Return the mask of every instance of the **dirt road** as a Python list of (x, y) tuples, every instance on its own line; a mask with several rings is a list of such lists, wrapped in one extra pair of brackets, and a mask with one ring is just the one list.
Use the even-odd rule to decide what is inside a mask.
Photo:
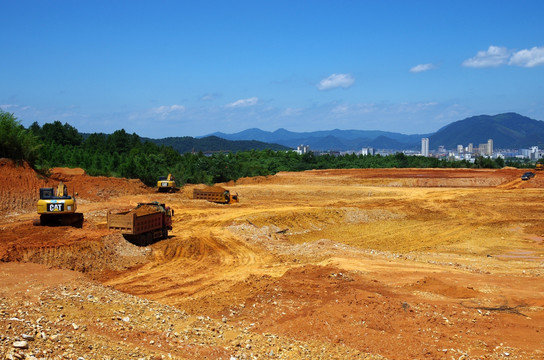
[[(157, 194), (135, 183), (111, 181), (57, 169), (67, 184), (81, 189), (79, 208), (86, 220), (82, 229), (32, 226), (36, 217), (30, 200), (20, 201), (21, 209), (9, 208), (0, 218), (0, 335), (0, 353), (91, 359), (99, 358), (252, 359), (540, 359), (544, 357), (544, 229), (542, 225), (544, 174), (527, 181), (517, 180), (524, 170), (433, 170), (423, 169), (337, 170), (282, 173), (266, 178), (248, 178), (223, 186), (240, 195), (239, 204), (221, 205), (190, 199), (191, 185), (174, 194)], [(128, 210), (139, 202), (159, 200), (175, 209), (174, 227), (169, 238), (147, 247), (136, 247), (106, 228), (106, 211)], [(12, 345), (29, 332), (33, 337), (22, 350)], [(17, 204), (6, 190), (2, 195), (2, 203)], [(20, 169), (13, 170), (23, 178), (34, 175)], [(8, 186), (0, 174), (0, 185)]]

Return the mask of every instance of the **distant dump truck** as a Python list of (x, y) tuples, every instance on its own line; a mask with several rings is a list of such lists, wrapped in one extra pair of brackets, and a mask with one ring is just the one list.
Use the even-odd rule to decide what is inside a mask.
[(158, 182), (157, 180), (157, 184), (158, 192), (173, 192), (177, 190), (176, 185), (176, 183), (172, 174), (168, 174), (167, 176), (160, 176)]
[(129, 211), (113, 214), (108, 212), (107, 219), (108, 229), (120, 231), (127, 240), (136, 245), (145, 246), (151, 244), (154, 240), (161, 239), (166, 239), (168, 236), (168, 230), (172, 230), (172, 218), (174, 211), (163, 204), (155, 202), (149, 203), (139, 203), (137, 207)]
[(207, 200), (207, 201), (224, 204), (234, 203), (239, 202), (238, 194), (231, 194), (230, 191), (218, 186), (211, 186), (203, 189), (199, 189), (195, 188), (193, 191), (193, 199)]

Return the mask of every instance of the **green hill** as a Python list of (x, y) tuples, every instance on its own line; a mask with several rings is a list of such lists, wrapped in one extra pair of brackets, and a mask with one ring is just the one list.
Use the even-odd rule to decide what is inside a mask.
[(476, 146), (481, 143), (487, 143), (488, 139), (493, 139), (494, 144), (494, 148), (511, 149), (527, 148), (536, 145), (540, 147), (544, 146), (544, 121), (535, 120), (515, 113), (505, 113), (492, 116), (486, 115), (475, 116), (454, 122), (442, 128), (430, 137), (431, 148), (436, 148), (443, 144), (447, 149), (452, 149), (459, 145), (467, 146), (469, 142)]
[(282, 145), (260, 142), (262, 141), (248, 140), (235, 140), (237, 141), (228, 140), (214, 136), (209, 136), (204, 138), (182, 137), (170, 137), (159, 139), (144, 139), (159, 145), (163, 145), (171, 147), (180, 153), (198, 152), (201, 151), (206, 153), (215, 152), (233, 152), (253, 150), (263, 150), (268, 149), (277, 151), (284, 150), (289, 150), (290, 148)]

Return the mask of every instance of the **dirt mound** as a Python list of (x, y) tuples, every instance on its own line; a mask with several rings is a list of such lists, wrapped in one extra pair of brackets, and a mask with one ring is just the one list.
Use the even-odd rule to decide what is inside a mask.
[(93, 275), (109, 271), (123, 270), (146, 261), (146, 257), (150, 252), (145, 248), (141, 248), (129, 243), (118, 233), (111, 234), (105, 229), (97, 229), (86, 223), (82, 229), (65, 226), (52, 227), (42, 226), (33, 226), (32, 221), (27, 222), (4, 225), (0, 230), (0, 262), (20, 262), (41, 264), (57, 268), (77, 271)]
[(62, 180), (67, 186), (70, 193), (77, 192), (80, 199), (95, 201), (107, 199), (114, 197), (139, 194), (152, 192), (152, 189), (146, 186), (138, 179), (132, 179), (118, 178), (99, 176), (95, 177), (84, 174), (79, 174), (81, 169), (75, 169), (73, 176), (71, 171), (64, 170), (59, 172), (53, 172), (50, 177), (55, 184)]
[(15, 211), (33, 211), (39, 198), (39, 187), (56, 187), (60, 181), (66, 183), (69, 194), (78, 193), (78, 199), (92, 201), (97, 201), (119, 196), (150, 193), (151, 189), (147, 187), (139, 180), (103, 177), (93, 177), (88, 175), (81, 169), (56, 168), (52, 169), (50, 177), (44, 177), (40, 175), (26, 163), (17, 164), (8, 159), (0, 159), (0, 212)]
[(78, 168), (77, 168), (56, 167), (51, 169), (52, 174), (65, 175), (85, 175), (86, 173), (84, 169)]
[(136, 216), (141, 216), (154, 213), (157, 212), (158, 208), (158, 206), (150, 205), (143, 205), (129, 211), (129, 213), (134, 214), (138, 215)]
[(39, 197), (38, 189), (41, 187), (53, 186), (53, 182), (40, 176), (26, 163), (17, 164), (9, 159), (0, 159), (0, 212), (28, 210), (35, 205)]
[(414, 284), (411, 284), (408, 288), (418, 291), (430, 292), (439, 295), (456, 298), (464, 299), (476, 297), (479, 293), (471, 287), (465, 287), (454, 285), (448, 284), (432, 276), (428, 276), (418, 281)]

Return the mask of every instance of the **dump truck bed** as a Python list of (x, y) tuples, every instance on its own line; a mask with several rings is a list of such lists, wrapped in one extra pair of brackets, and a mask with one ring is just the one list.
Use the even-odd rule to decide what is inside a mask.
[(225, 194), (225, 190), (223, 188), (221, 191), (214, 189), (215, 190), (210, 190), (194, 189), (193, 192), (193, 199), (206, 200), (212, 202), (224, 203), (228, 202), (229, 198), (228, 195)]
[(120, 231), (122, 234), (131, 235), (137, 235), (162, 228), (164, 226), (163, 215), (161, 211), (142, 208), (129, 211), (113, 214), (108, 213), (107, 221), (108, 229)]

